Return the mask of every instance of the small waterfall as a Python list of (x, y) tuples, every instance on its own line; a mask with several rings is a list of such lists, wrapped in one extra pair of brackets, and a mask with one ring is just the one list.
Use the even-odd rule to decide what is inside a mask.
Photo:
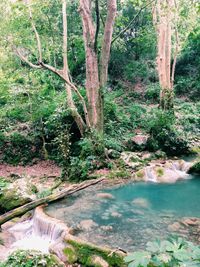
[(145, 175), (144, 178), (145, 181), (154, 182), (160, 182), (173, 183), (180, 179), (186, 179), (190, 178), (190, 176), (187, 172), (192, 164), (181, 160), (175, 160), (173, 161), (168, 161), (165, 163), (156, 164), (154, 163), (150, 166), (145, 167), (144, 170)]
[(152, 167), (146, 167), (145, 172), (146, 178), (147, 176), (147, 181), (152, 182), (157, 182), (157, 178), (153, 172), (152, 169)]
[(44, 253), (49, 253), (49, 248), (55, 244), (61, 242), (61, 244), (64, 237), (68, 232), (69, 230), (65, 224), (58, 220), (50, 217), (46, 215), (43, 211), (42, 207), (38, 207), (35, 211), (32, 219), (16, 224), (12, 227), (7, 230), (12, 233), (16, 241), (12, 245), (10, 250), (11, 252), (17, 249), (31, 249), (38, 250)]

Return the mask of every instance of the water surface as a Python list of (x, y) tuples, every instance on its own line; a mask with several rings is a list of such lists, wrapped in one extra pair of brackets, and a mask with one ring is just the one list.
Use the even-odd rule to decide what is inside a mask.
[[(94, 223), (90, 229), (83, 229), (77, 232), (78, 236), (94, 243), (101, 245), (107, 245), (114, 248), (119, 247), (130, 251), (137, 248), (144, 248), (146, 243), (157, 238), (165, 238), (171, 234), (177, 234), (197, 243), (200, 237), (196, 230), (196, 227), (185, 227), (181, 223), (177, 230), (176, 223), (182, 220), (186, 217), (200, 217), (200, 176), (194, 179), (181, 181), (174, 184), (134, 183), (107, 189), (99, 188), (91, 188), (81, 192), (72, 197), (50, 205), (47, 209), (47, 213), (52, 216), (62, 220), (67, 224), (77, 229), (80, 229), (80, 223), (84, 220), (92, 220)], [(104, 199), (97, 196), (99, 192), (112, 194), (113, 199)]]

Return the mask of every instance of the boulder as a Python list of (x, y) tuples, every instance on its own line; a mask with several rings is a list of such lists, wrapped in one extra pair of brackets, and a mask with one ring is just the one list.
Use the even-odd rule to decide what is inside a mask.
[(35, 199), (35, 195), (32, 194), (32, 184), (27, 181), (27, 179), (23, 178), (19, 179), (18, 179), (12, 183), (9, 184), (0, 191), (0, 211), (3, 212), (11, 210), (15, 208), (23, 205)]
[(127, 144), (128, 148), (132, 151), (142, 151), (146, 149), (148, 140), (149, 139), (149, 135), (145, 135), (140, 133), (141, 134), (138, 134), (133, 137), (129, 140)]

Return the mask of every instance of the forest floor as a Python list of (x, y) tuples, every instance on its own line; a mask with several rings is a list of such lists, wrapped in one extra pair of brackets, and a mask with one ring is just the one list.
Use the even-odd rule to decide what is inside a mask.
[(9, 177), (13, 175), (25, 176), (38, 177), (60, 177), (61, 173), (61, 168), (56, 165), (53, 161), (39, 161), (39, 162), (33, 165), (21, 166), (14, 166), (7, 164), (0, 164), (0, 176), (5, 177)]

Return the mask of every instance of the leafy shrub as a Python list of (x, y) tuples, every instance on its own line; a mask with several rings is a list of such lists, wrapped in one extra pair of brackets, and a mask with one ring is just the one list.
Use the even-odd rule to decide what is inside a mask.
[(0, 148), (1, 156), (1, 160), (14, 165), (31, 163), (31, 161), (35, 158), (40, 156), (39, 152), (39, 148), (40, 144), (32, 137), (23, 135), (19, 133), (15, 132), (11, 134), (12, 135), (2, 137), (4, 136), (1, 133), (1, 141), (0, 141), (2, 145)]
[(81, 139), (77, 144), (76, 153), (76, 155), (70, 157), (69, 174), (69, 178), (72, 180), (81, 181), (79, 180), (84, 180), (88, 178), (88, 175), (91, 170), (98, 169), (104, 165), (105, 163), (105, 151), (104, 141), (102, 137), (102, 136), (95, 132), (90, 132), (86, 137)]
[(43, 267), (41, 266), (50, 267), (61, 267), (62, 265), (58, 263), (57, 259), (52, 255), (49, 255), (43, 254), (37, 251), (25, 251), (21, 250), (11, 254), (5, 262), (1, 263), (0, 262), (0, 267)]
[(176, 267), (187, 267), (191, 266), (195, 267), (200, 266), (200, 247), (195, 245), (190, 242), (185, 241), (181, 238), (170, 238), (169, 240), (163, 241), (148, 242), (147, 245), (146, 251), (141, 251), (132, 253), (125, 258), (125, 262), (127, 262), (129, 267)]
[(175, 129), (174, 125), (175, 123), (175, 119), (172, 113), (166, 113), (162, 111), (159, 111), (155, 113), (153, 118), (149, 121), (148, 125), (150, 134), (150, 137), (147, 144), (147, 148), (151, 151), (155, 151), (159, 149), (163, 150), (167, 155), (175, 156), (176, 155), (180, 155), (188, 152), (188, 145), (186, 141), (187, 140), (182, 139)]
[(157, 83), (153, 84), (155, 83), (153, 83), (149, 85), (146, 90), (145, 95), (145, 99), (148, 101), (150, 101), (154, 103), (154, 102), (158, 102), (159, 101), (160, 89), (160, 85)]

